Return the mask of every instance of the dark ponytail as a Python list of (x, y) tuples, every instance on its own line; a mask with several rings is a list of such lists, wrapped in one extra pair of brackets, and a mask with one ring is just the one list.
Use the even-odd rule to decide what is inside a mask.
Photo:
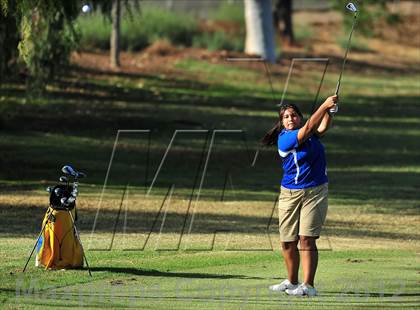
[(278, 136), (280, 133), (282, 129), (281, 121), (278, 121), (273, 128), (268, 131), (262, 139), (261, 142), (264, 145), (269, 146), (273, 145), (277, 145)]
[(298, 107), (294, 104), (290, 103), (285, 103), (287, 104), (283, 104), (280, 106), (279, 115), (279, 119), (278, 121), (273, 128), (269, 130), (261, 140), (261, 144), (269, 146), (273, 145), (277, 145), (278, 137), (283, 128), (282, 122), (283, 116), (286, 110), (290, 108), (292, 108), (301, 118), (303, 122), (303, 116), (301, 112)]

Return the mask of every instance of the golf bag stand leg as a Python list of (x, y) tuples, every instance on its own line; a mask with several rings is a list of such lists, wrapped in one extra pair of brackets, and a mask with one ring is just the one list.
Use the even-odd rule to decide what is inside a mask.
[(89, 266), (88, 261), (85, 255), (84, 249), (79, 235), (75, 222), (71, 212), (68, 208), (67, 210), (70, 215), (73, 225), (73, 226), (75, 230), (76, 237), (79, 242), (82, 249), (82, 251), (83, 257), (86, 263), (87, 268), (88, 268), (89, 275), (92, 277), (91, 271)]
[[(30, 255), (27, 260), (22, 272), (26, 272), (25, 271), (30, 260), (38, 244), (39, 240), (41, 237), (44, 231), (46, 226), (49, 221), (52, 214), (52, 211), (48, 216), (48, 217), (43, 226), (40, 233), (30, 254)], [(47, 211), (48, 213), (48, 210)]]

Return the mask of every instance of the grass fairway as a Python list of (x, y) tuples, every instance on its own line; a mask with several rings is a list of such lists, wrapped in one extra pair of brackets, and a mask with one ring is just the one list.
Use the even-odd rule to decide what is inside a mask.
[[(118, 72), (105, 70), (96, 63), (107, 62), (107, 55), (83, 53), (75, 56), (72, 64), (60, 78), (48, 84), (46, 93), (38, 99), (25, 95), (23, 81), (5, 81), (0, 87), (0, 298), (1, 309), (103, 308), (172, 309), (200, 308), (207, 309), (301, 309), (418, 308), (420, 301), (419, 247), (420, 199), (420, 99), (418, 58), (406, 56), (402, 65), (378, 64), (381, 54), (352, 53), (343, 80), (340, 111), (334, 120), (334, 126), (322, 142), (326, 145), (330, 186), (329, 211), (323, 235), (319, 241), (320, 259), (316, 283), (321, 296), (310, 299), (293, 298), (269, 292), (268, 286), (281, 281), (286, 275), (279, 251), (277, 213), (275, 207), (281, 172), (276, 150), (260, 148), (259, 140), (276, 119), (277, 111), (262, 63), (228, 63), (221, 54), (198, 56), (187, 50), (182, 56), (123, 55), (123, 68)], [(92, 270), (93, 278), (85, 270), (47, 271), (33, 267), (33, 258), (27, 273), (20, 273), (38, 232), (48, 201), (44, 188), (55, 183), (60, 175), (59, 169), (68, 162), (89, 175), (80, 185), (78, 225)], [(294, 69), (285, 98), (299, 105), (306, 114), (334, 89), (340, 63), (333, 59), (325, 77), (318, 101), (313, 103), (325, 64), (300, 62)], [(285, 52), (283, 60), (271, 68), (276, 101), (280, 99), (292, 57)]]
[(146, 252), (142, 253), (104, 252), (99, 255), (90, 254), (94, 278), (90, 278), (86, 271), (59, 271), (46, 273), (42, 270), (32, 271), (24, 276), (18, 273), (8, 276), (4, 281), (17, 286), (2, 296), (6, 309), (15, 307), (29, 309), (76, 307), (92, 309), (100, 307), (115, 308), (168, 308), (181, 309), (197, 307), (207, 309), (278, 309), (278, 307), (295, 309), (320, 308), (339, 308), (352, 309), (364, 307), (373, 308), (416, 308), (418, 304), (418, 275), (415, 271), (420, 261), (411, 251), (367, 250), (363, 251), (322, 251), (320, 255), (318, 286), (321, 291), (320, 296), (311, 299), (289, 297), (283, 293), (274, 293), (266, 289), (268, 285), (281, 281), (285, 276), (281, 263), (281, 257), (273, 252), (264, 253), (224, 252), (179, 253), (171, 255)]

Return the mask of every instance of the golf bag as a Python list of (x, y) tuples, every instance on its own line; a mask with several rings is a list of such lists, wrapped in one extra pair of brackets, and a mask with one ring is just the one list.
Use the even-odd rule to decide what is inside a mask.
[(50, 204), (42, 222), (43, 232), (37, 243), (37, 254), (35, 258), (35, 265), (53, 269), (72, 268), (83, 267), (83, 249), (77, 236), (74, 223), (77, 219), (76, 203), (75, 201), (64, 207), (60, 200), (61, 197), (68, 198), (71, 196), (71, 188), (67, 185), (57, 185), (49, 190), (50, 194)]

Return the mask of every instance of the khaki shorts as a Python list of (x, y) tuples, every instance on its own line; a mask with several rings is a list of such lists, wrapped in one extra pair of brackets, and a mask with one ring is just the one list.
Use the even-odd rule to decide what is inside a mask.
[(279, 199), (279, 220), (280, 240), (283, 242), (289, 242), (298, 240), (300, 235), (301, 236), (319, 237), (324, 222), (326, 218), (328, 206), (328, 183), (314, 187), (302, 189), (289, 189), (282, 187)]

